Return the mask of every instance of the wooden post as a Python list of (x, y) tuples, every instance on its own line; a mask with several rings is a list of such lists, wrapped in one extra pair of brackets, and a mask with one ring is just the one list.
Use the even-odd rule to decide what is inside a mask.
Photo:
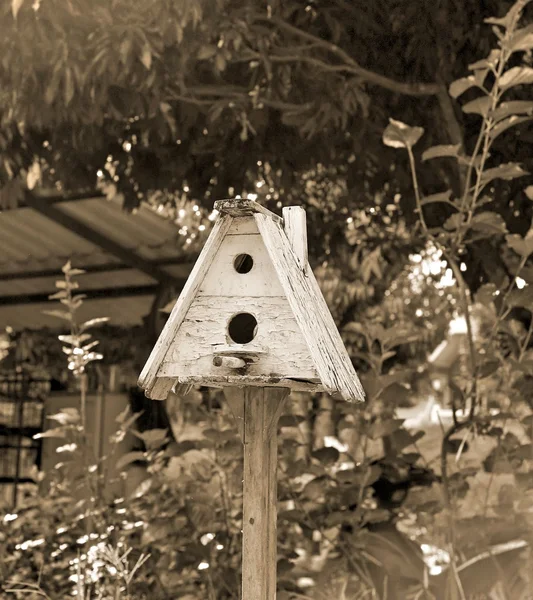
[(306, 224), (306, 211), (301, 207), (295, 205), (290, 207), (284, 207), (282, 211), (284, 222), (284, 230), (295, 253), (301, 269), (305, 271), (307, 269), (308, 261), (307, 233)]
[(277, 423), (290, 390), (286, 388), (266, 387), (247, 387), (242, 389), (226, 388), (225, 393), (231, 408), (238, 422), (242, 419), (244, 451), (243, 503), (242, 596), (242, 600), (275, 600), (276, 593), (277, 543)]

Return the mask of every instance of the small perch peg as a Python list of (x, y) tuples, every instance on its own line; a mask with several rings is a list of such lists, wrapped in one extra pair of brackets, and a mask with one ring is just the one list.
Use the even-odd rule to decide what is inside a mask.
[(215, 356), (213, 359), (213, 365), (217, 367), (224, 367), (234, 369), (238, 369), (246, 367), (246, 361), (240, 358), (232, 356)]

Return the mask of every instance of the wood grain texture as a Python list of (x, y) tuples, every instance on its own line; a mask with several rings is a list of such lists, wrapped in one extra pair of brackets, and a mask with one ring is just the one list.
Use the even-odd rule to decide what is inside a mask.
[(364, 392), (323, 296), (311, 270), (304, 274), (298, 265), (298, 261), (285, 233), (278, 224), (262, 214), (256, 213), (254, 217), (289, 303), (306, 341), (320, 378), (327, 391), (332, 394), (338, 393), (347, 401), (364, 401)]
[(290, 390), (280, 388), (244, 388), (244, 473), (243, 496), (243, 553), (242, 576), (242, 600), (276, 600), (277, 540), (277, 444), (276, 425)]
[(294, 391), (298, 391), (311, 393), (327, 391), (319, 379), (313, 380), (305, 380), (274, 377), (272, 376), (248, 376), (244, 378), (240, 375), (226, 375), (222, 376), (179, 376), (178, 382), (188, 384), (222, 388), (231, 387), (240, 387), (244, 388), (248, 386), (261, 387), (285, 387)]
[(208, 269), (232, 223), (232, 217), (224, 215), (216, 221), (212, 231), (181, 293), (179, 298), (148, 359), (140, 375), (138, 384), (150, 398), (165, 399), (172, 386), (172, 382), (162, 382), (154, 388), (159, 369), (163, 362), (168, 350), (172, 343), (186, 313), (199, 288)]
[[(171, 344), (158, 376), (173, 378), (179, 378), (180, 382), (190, 381), (191, 377), (219, 378), (223, 376), (233, 376), (237, 374), (235, 370), (211, 364), (219, 346), (226, 350), (232, 346), (238, 351), (259, 349), (256, 360), (238, 375), (250, 377), (263, 376), (278, 381), (282, 378), (291, 378), (315, 381), (319, 379), (309, 348), (301, 332), (288, 301), (285, 297), (230, 296), (226, 297), (198, 295), (192, 304)], [(230, 319), (239, 312), (246, 312), (254, 315), (257, 321), (257, 334), (250, 344), (236, 344), (228, 337), (227, 328)]]
[[(285, 296), (280, 283), (260, 234), (255, 225), (255, 233), (248, 233), (234, 234), (236, 227), (232, 224), (213, 259), (210, 267), (199, 289), (200, 294), (214, 296)], [(235, 258), (241, 254), (249, 254), (253, 260), (253, 265), (250, 271), (246, 273), (238, 273), (234, 266)], [(252, 218), (246, 219), (254, 223)], [(242, 228), (241, 223), (236, 226)]]
[(298, 260), (300, 268), (305, 272), (309, 268), (308, 259), (307, 229), (306, 222), (306, 212), (301, 206), (291, 206), (289, 207), (284, 207), (282, 211), (283, 217), (283, 224), (286, 235)]
[(214, 208), (222, 214), (228, 214), (235, 217), (251, 216), (255, 214), (262, 214), (268, 217), (273, 221), (281, 224), (282, 220), (279, 216), (273, 213), (255, 201), (248, 199), (226, 199), (226, 200), (215, 201)]
[(245, 392), (244, 388), (232, 387), (226, 387), (224, 390), (224, 395), (227, 402), (233, 415), (241, 441), (244, 443), (244, 406)]

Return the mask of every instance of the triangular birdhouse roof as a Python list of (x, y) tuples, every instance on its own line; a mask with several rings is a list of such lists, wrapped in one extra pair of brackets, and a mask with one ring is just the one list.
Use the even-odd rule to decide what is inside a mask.
[[(174, 384), (233, 385), (273, 385), (303, 390), (322, 390), (348, 401), (364, 401), (364, 392), (318, 284), (308, 263), (305, 230), (305, 211), (296, 207), (285, 208), (283, 219), (251, 200), (239, 199), (219, 201), (214, 205), (220, 214), (204, 247), (139, 378), (139, 384), (150, 398), (164, 399)], [(215, 272), (218, 257), (224, 253), (224, 239), (245, 230), (260, 242), (264, 254), (263, 261), (255, 276), (263, 279), (254, 294), (235, 298), (233, 313), (238, 312), (246, 300), (253, 303), (268, 321), (269, 314), (276, 311), (286, 313), (289, 330), (282, 342), (289, 347), (295, 343), (295, 361), (288, 360), (295, 372), (283, 373), (284, 363), (268, 367), (281, 373), (279, 377), (269, 371), (259, 374), (259, 368), (268, 358), (260, 358), (257, 366), (251, 365), (228, 374), (212, 376), (212, 362), (202, 362), (204, 356), (194, 354), (196, 345), (211, 343), (211, 348), (221, 348), (219, 352), (247, 358), (263, 351), (253, 344), (221, 346), (218, 339), (206, 340), (212, 330), (207, 325), (202, 329), (203, 314), (210, 324), (218, 326), (217, 317), (224, 318), (224, 304), (229, 299), (208, 295), (209, 303), (202, 299), (201, 288), (209, 287), (209, 280), (217, 283), (222, 276)], [(268, 324), (263, 335), (263, 345), (268, 346), (269, 336), (281, 335), (274, 324)], [(269, 298), (266, 286), (276, 286), (276, 298)], [(196, 325), (194, 332), (187, 330), (187, 323)], [(183, 355), (188, 350), (191, 354), (187, 363)], [(296, 212), (303, 222), (291, 218)], [(277, 298), (279, 303), (271, 304)]]

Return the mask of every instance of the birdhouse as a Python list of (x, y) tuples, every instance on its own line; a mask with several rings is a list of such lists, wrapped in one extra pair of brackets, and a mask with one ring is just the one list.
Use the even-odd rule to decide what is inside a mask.
[(325, 391), (349, 401), (363, 401), (364, 392), (307, 259), (307, 243), (304, 210), (298, 206), (283, 209), (283, 219), (252, 200), (237, 199), (220, 201), (214, 205), (219, 214), (212, 231), (164, 328), (139, 378), (139, 384), (150, 398), (164, 399), (175, 383), (221, 387), (276, 386), (302, 391)]

